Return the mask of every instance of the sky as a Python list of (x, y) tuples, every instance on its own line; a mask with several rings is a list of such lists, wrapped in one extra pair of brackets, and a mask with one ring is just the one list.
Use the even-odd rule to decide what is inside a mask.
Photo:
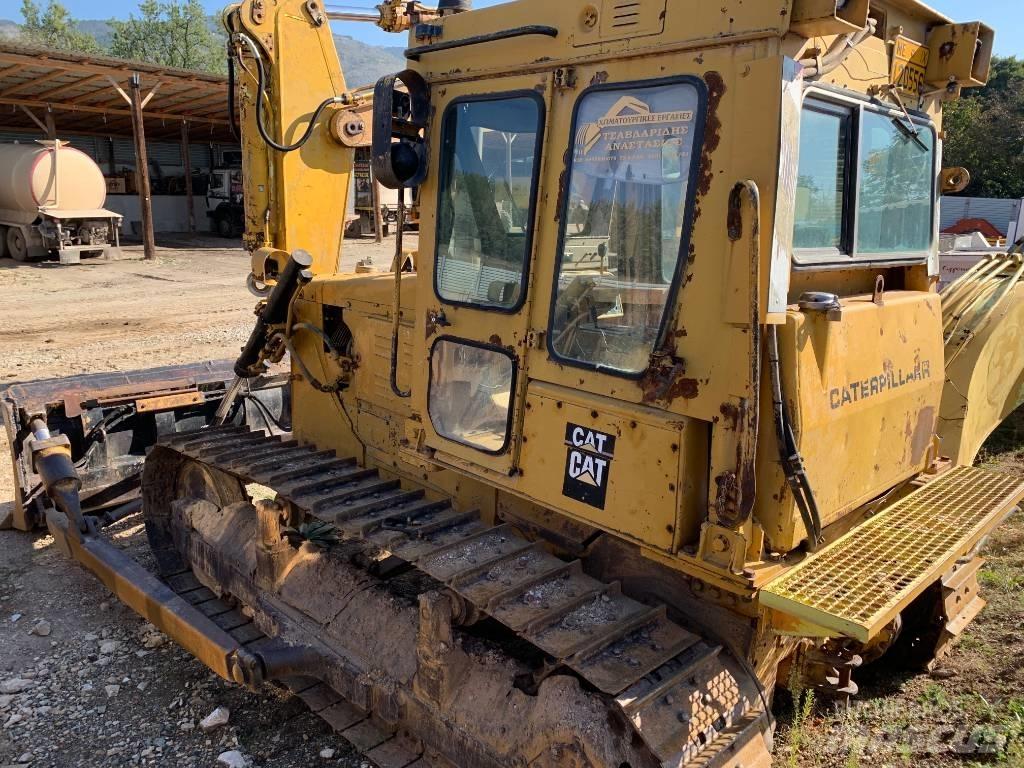
[[(1001, 55), (1014, 55), (1024, 59), (1024, 0), (929, 0), (932, 7), (959, 21), (980, 20), (997, 29), (996, 52)], [(102, 0), (61, 0), (74, 17), (86, 19), (109, 18), (125, 18), (137, 8), (138, 0)], [(372, 24), (335, 24), (335, 31), (377, 45), (403, 46), (406, 42), (404, 35), (385, 34)], [(20, 21), (20, 0), (0, 0), (0, 18), (8, 17)], [(328, 5), (344, 2), (348, 9), (371, 9), (376, 4), (371, 0), (329, 0)], [(218, 13), (228, 4), (228, 0), (202, 0), (204, 6), (212, 13)], [(503, 0), (475, 0), (474, 7), (485, 7), (497, 4)]]

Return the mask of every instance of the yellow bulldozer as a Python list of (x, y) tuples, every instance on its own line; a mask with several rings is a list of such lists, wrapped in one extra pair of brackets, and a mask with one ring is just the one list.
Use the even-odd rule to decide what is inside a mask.
[[(982, 23), (956, 23), (915, 0), (674, 0), (521, 0), (474, 11), (467, 0), (443, 0), (438, 7), (388, 0), (370, 14), (334, 11), (317, 0), (247, 0), (226, 10), (245, 163), (247, 232), (254, 283), (269, 288), (214, 426), (162, 435), (147, 456), (142, 483), (143, 516), (160, 574), (152, 574), (107, 541), (78, 507), (74, 464), (59, 436), (24, 437), (53, 505), (45, 514), (56, 539), (115, 593), (225, 679), (246, 685), (285, 684), (380, 766), (627, 768), (770, 765), (773, 692), (793, 682), (838, 697), (856, 694), (856, 668), (893, 652), (924, 669), (940, 657), (984, 604), (977, 583), (981, 543), (1024, 497), (1024, 479), (972, 466), (984, 438), (1022, 402), (1024, 366), (1021, 245), (988, 259), (938, 294), (938, 197), (965, 184), (964, 170), (942, 168), (942, 106), (988, 78), (994, 33)], [(413, 257), (398, 243), (390, 274), (342, 274), (338, 268), (354, 148), (370, 136), (375, 177), (392, 189), (420, 188), (420, 241)], [(329, 26), (336, 20), (365, 20), (408, 37), (408, 69), (377, 83), (369, 124), (340, 69)], [(289, 354), (291, 431), (282, 435), (224, 423), (239, 392)]]

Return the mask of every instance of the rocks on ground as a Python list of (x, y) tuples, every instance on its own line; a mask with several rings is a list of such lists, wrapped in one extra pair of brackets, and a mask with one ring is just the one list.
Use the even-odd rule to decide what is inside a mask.
[(222, 753), (218, 756), (217, 761), (218, 765), (228, 768), (249, 768), (252, 764), (251, 760), (241, 752), (237, 750), (230, 750)]

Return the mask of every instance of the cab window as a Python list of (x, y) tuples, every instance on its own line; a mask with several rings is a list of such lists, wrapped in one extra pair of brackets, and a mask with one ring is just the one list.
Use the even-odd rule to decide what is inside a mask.
[(441, 187), (438, 209), (438, 231), (434, 288), (441, 299), (449, 303), (503, 311), (516, 311), (525, 299), (544, 111), (543, 100), (536, 94), (519, 94), (494, 98), (457, 101), (446, 110), (442, 132)]
[(665, 83), (594, 88), (584, 94), (577, 104), (573, 131), (574, 143), (549, 332), (549, 349), (554, 357), (577, 365), (635, 377), (647, 368), (664, 326), (678, 284), (681, 264), (688, 247), (694, 174), (700, 150), (699, 135), (703, 120), (703, 85), (688, 79)]
[(849, 159), (852, 113), (845, 109), (831, 109), (824, 105), (816, 106), (806, 106), (802, 116), (800, 143), (800, 166), (798, 181), (798, 196), (799, 216), (795, 225), (794, 244), (796, 248), (811, 249), (838, 254), (847, 250), (846, 237), (846, 203), (850, 166)]
[(798, 264), (919, 260), (926, 258), (933, 244), (936, 140), (931, 124), (860, 104), (838, 104), (810, 98), (806, 99), (801, 122), (800, 153), (796, 203), (797, 213), (794, 235), (795, 259)]
[(867, 256), (882, 254), (926, 254), (930, 248), (933, 237), (934, 135), (930, 130), (918, 127), (916, 136), (908, 135), (905, 121), (865, 110), (862, 120), (861, 132), (856, 249), (857, 254)]
[(489, 454), (502, 453), (508, 445), (512, 410), (511, 399), (515, 384), (516, 367), (510, 353), (506, 350), (465, 340), (442, 337), (434, 343), (431, 352), (428, 410), (432, 425), (437, 433), (446, 438)]

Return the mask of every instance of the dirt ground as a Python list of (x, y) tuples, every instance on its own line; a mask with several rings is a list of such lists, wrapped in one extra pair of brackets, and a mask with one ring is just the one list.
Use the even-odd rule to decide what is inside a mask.
[[(298, 701), (271, 691), (259, 696), (222, 682), (111, 597), (92, 576), (57, 552), (49, 535), (0, 531), (0, 765), (70, 766), (215, 766), (219, 754), (236, 749), (258, 766), (362, 768), (371, 766)], [(249, 334), (255, 300), (245, 288), (249, 257), (240, 249), (225, 248), (223, 239), (164, 238), (156, 260), (144, 262), (139, 247), (126, 247), (124, 260), (109, 262), (87, 260), (75, 268), (0, 260), (0, 305), (5, 322), (0, 327), (0, 383), (235, 357)], [(347, 242), (345, 264), (368, 258), (390, 264), (393, 239), (379, 246), (370, 241)], [(13, 487), (4, 432), (0, 428), (0, 519), (12, 503)], [(129, 519), (115, 534), (133, 556), (147, 557), (145, 537), (138, 519)], [(231, 712), (227, 725), (205, 733), (198, 723), (220, 705)], [(12, 694), (2, 687), (13, 679), (23, 681), (25, 690)]]
[[(907, 766), (978, 768), (991, 765), (1024, 768), (1024, 537), (1024, 515), (1018, 512), (996, 531), (983, 551), (986, 562), (978, 577), (988, 605), (970, 625), (953, 650), (930, 675), (898, 668), (884, 660), (854, 674), (861, 690), (848, 706), (816, 699), (811, 695), (778, 696), (775, 707), (780, 720), (776, 736), (775, 765), (779, 768), (900, 768)], [(981, 466), (1024, 476), (1024, 412), (1019, 411), (988, 441), (978, 461)]]
[[(19, 692), (0, 691), (0, 766), (215, 766), (219, 754), (236, 749), (256, 766), (328, 766), (370, 768), (297, 701), (269, 690), (260, 696), (223, 683), (112, 599), (93, 577), (61, 556), (48, 536), (0, 531), (0, 687), (14, 679)], [(0, 328), (0, 383), (234, 357), (249, 332), (255, 300), (246, 292), (247, 256), (217, 240), (165, 238), (156, 261), (142, 262), (138, 247), (127, 247), (125, 261), (87, 262), (79, 267), (20, 265), (0, 259), (0, 302), (6, 322)], [(776, 767), (848, 767), (1024, 765), (1024, 516), (1017, 516), (1001, 528), (989, 545), (982, 580), (988, 606), (941, 668), (931, 676), (878, 666), (859, 672), (860, 694), (849, 708), (803, 696), (777, 699)], [(1024, 427), (1010, 424), (991, 440), (983, 461), (1024, 475)], [(369, 257), (378, 263), (389, 263), (391, 244), (347, 243), (346, 263)], [(130, 518), (115, 531), (118, 539), (134, 556), (147, 557), (140, 523)], [(198, 722), (220, 705), (231, 710), (228, 725), (205, 732)], [(0, 518), (14, 495), (7, 467), (0, 471)], [(0, 457), (8, 455), (0, 429)]]

